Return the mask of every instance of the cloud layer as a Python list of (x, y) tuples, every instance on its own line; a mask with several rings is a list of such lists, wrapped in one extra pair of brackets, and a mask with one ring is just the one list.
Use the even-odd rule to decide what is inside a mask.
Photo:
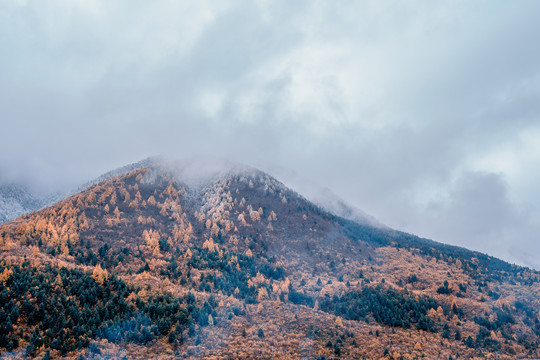
[(517, 4), (500, 1), (443, 1), (334, 3), (318, 1), (283, 2), (255, 1), (190, 2), (76, 1), (6, 1), (0, 3), (0, 99), (2, 139), (0, 143), (0, 181), (30, 181), (46, 187), (64, 187), (79, 183), (116, 167), (159, 153), (180, 157), (215, 154), (256, 165), (288, 167), (329, 188), (388, 225), (434, 239), (487, 252), (515, 262), (540, 268), (540, 218), (538, 189), (540, 150), (540, 48), (536, 45), (540, 24), (537, 19), (540, 3), (526, 0)]

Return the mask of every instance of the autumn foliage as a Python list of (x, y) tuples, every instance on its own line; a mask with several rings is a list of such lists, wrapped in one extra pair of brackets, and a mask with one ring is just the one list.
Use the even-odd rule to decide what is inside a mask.
[[(48, 208), (0, 226), (0, 303), (0, 352), (19, 350), (30, 356), (71, 356), (121, 353), (130, 358), (147, 358), (159, 353), (164, 359), (177, 357), (218, 359), (241, 358), (394, 358), (510, 358), (539, 356), (540, 316), (540, 275), (532, 270), (511, 265), (482, 254), (421, 239), (411, 235), (360, 225), (326, 213), (266, 174), (254, 170), (219, 177), (198, 188), (190, 188), (172, 172), (159, 167), (145, 167), (105, 181)], [(30, 320), (43, 307), (33, 286), (42, 287), (56, 296), (63, 309), (72, 309), (74, 314), (62, 313), (64, 333), (54, 327), (48, 335), (44, 315)], [(73, 317), (76, 310), (83, 315), (86, 308), (101, 319), (82, 332)], [(96, 304), (86, 306), (86, 291), (76, 285), (81, 280), (103, 295)], [(17, 282), (32, 284), (17, 293)], [(118, 300), (123, 308), (115, 308), (113, 302)]]

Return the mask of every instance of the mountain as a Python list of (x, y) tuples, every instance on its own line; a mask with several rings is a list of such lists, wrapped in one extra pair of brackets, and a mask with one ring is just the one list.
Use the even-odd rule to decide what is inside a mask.
[(477, 252), (428, 240), (387, 228), (357, 222), (334, 215), (311, 202), (266, 173), (241, 164), (192, 160), (177, 162), (155, 162), (106, 179), (58, 203), (0, 226), (0, 351), (14, 357), (117, 358), (190, 358), (213, 359), (246, 358), (411, 358), (495, 358), (504, 359), (539, 357), (540, 273)]
[(138, 162), (129, 164), (107, 172), (101, 175), (96, 178), (85, 183), (79, 186), (77, 190), (71, 192), (69, 195), (73, 195), (79, 192), (83, 191), (87, 188), (91, 186), (112, 178), (118, 176), (122, 175), (129, 172), (154, 165), (157, 165), (167, 160), (160, 156), (154, 156), (145, 159)]
[(27, 187), (20, 184), (9, 183), (0, 185), (0, 224), (14, 219), (22, 215), (41, 208), (45, 205), (47, 201), (45, 197), (36, 194), (28, 189)]
[(316, 183), (292, 170), (273, 165), (269, 167), (269, 172), (283, 181), (287, 186), (299, 192), (310, 201), (325, 210), (333, 214), (356, 222), (362, 224), (377, 227), (387, 227), (375, 218), (349, 203), (337, 195), (331, 190)]
[[(0, 185), (0, 224), (7, 222), (27, 213), (38, 210), (84, 190), (89, 187), (105, 180), (145, 167), (159, 164), (167, 161), (163, 156), (153, 156), (138, 162), (126, 165), (103, 174), (73, 189), (46, 194), (32, 192), (26, 186), (19, 184), (10, 184)], [(329, 189), (320, 186), (288, 169), (272, 167), (275, 173), (286, 178), (287, 184), (293, 188), (297, 187), (302, 189), (304, 196), (316, 205), (333, 214), (359, 223), (382, 227), (386, 227), (372, 216), (350, 204), (335, 194)], [(216, 165), (217, 161), (201, 158), (193, 158), (182, 162), (187, 163), (203, 163)], [(219, 162), (224, 165), (227, 162)]]
[(0, 184), (0, 224), (7, 222), (25, 214), (44, 208), (62, 200), (104, 180), (147, 166), (164, 161), (160, 156), (154, 156), (135, 163), (124, 166), (106, 173), (73, 189), (53, 192), (45, 192), (31, 191), (27, 186), (17, 183), (12, 183)]

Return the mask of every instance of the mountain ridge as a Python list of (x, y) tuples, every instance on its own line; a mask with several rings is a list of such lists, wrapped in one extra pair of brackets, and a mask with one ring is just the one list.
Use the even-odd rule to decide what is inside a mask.
[(48, 201), (46, 197), (37, 195), (28, 188), (28, 187), (21, 184), (14, 183), (0, 184), (0, 224), (16, 218), (24, 214), (41, 208), (47, 205)]
[[(75, 353), (90, 357), (97, 350), (109, 355), (122, 350), (129, 357), (142, 358), (150, 349), (174, 356), (206, 358), (258, 358), (268, 356), (271, 341), (282, 357), (328, 357), (332, 356), (401, 358), (427, 356), (498, 356), (504, 359), (537, 354), (540, 326), (538, 320), (539, 273), (468, 249), (446, 245), (393, 230), (360, 224), (329, 213), (262, 171), (235, 172), (203, 171), (207, 183), (192, 188), (178, 176), (187, 173), (171, 171), (155, 163), (100, 182), (37, 213), (30, 214), (0, 226), (1, 271), (4, 289), (21, 316), (13, 312), (12, 328), (0, 342), (0, 348), (21, 353), (43, 354), (47, 349), (59, 357)], [(78, 324), (71, 324), (65, 315), (61, 326), (74, 330), (66, 334), (52, 325), (33, 325), (34, 312), (15, 291), (14, 281), (32, 284), (38, 268), (47, 278), (67, 286), (47, 290), (58, 295), (59, 305), (66, 290), (76, 299), (86, 299), (85, 294), (77, 290), (78, 282), (92, 283), (91, 289), (111, 292), (123, 307), (106, 310), (106, 299), (92, 305), (99, 320), (94, 324), (81, 315)], [(137, 328), (136, 334), (124, 329), (127, 325)], [(43, 306), (34, 295), (36, 309)], [(35, 274), (26, 281), (22, 273)], [(29, 336), (35, 331), (41, 342)], [(78, 326), (88, 329), (80, 333)]]
[[(70, 190), (53, 194), (37, 195), (33, 194), (24, 186), (17, 184), (6, 184), (0, 186), (0, 206), (0, 224), (7, 222), (25, 214), (44, 208), (62, 200), (104, 180), (112, 178), (143, 167), (155, 165), (169, 167), (173, 166), (181, 169), (182, 165), (193, 168), (201, 163), (213, 164), (214, 168), (226, 169), (226, 165), (242, 169), (261, 171), (249, 165), (223, 159), (218, 159), (207, 157), (193, 157), (180, 160), (172, 160), (162, 155), (156, 155), (109, 171)], [(362, 223), (384, 227), (378, 220), (346, 202), (328, 189), (311, 184), (309, 194), (303, 195), (308, 199), (328, 211), (340, 216)], [(11, 199), (9, 194), (2, 196), (2, 187), (10, 187), (19, 188), (18, 192), (29, 199), (29, 203), (24, 206)], [(290, 172), (287, 178), (290, 186), (290, 182), (298, 184), (298, 175), (291, 176)], [(283, 175), (284, 171), (280, 169), (277, 173)], [(222, 175), (227, 174), (223, 170)], [(304, 183), (307, 179), (301, 179)]]

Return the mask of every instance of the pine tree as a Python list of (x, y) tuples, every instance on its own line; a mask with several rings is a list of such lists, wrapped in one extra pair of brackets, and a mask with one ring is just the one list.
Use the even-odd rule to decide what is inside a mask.
[(51, 360), (50, 350), (47, 350), (45, 354), (42, 359), (43, 360)]

